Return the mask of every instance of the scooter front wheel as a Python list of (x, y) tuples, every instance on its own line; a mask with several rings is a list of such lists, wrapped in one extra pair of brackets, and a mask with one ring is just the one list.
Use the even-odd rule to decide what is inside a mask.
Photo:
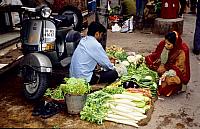
[(41, 98), (44, 94), (48, 86), (48, 74), (46, 73), (39, 72), (31, 68), (26, 68), (25, 73), (23, 76), (24, 80), (24, 94), (27, 99), (31, 100), (35, 100)]

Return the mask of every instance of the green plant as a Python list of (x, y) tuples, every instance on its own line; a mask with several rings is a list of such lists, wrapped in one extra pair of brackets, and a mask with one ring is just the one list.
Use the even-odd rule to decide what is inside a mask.
[(156, 13), (160, 13), (161, 12), (162, 2), (161, 0), (155, 0), (155, 11)]
[(52, 98), (53, 99), (64, 99), (64, 96), (60, 88), (60, 87), (55, 88), (57, 89), (52, 89), (48, 88), (45, 93), (44, 96), (47, 96)]
[(109, 12), (109, 15), (118, 15), (120, 11), (120, 6), (115, 6), (114, 8), (113, 6)]
[(63, 93), (66, 94), (79, 95), (83, 95), (89, 93), (91, 89), (91, 87), (88, 82), (85, 81), (87, 80), (80, 78), (64, 78), (64, 82), (65, 82), (64, 84), (60, 84), (60, 88)]

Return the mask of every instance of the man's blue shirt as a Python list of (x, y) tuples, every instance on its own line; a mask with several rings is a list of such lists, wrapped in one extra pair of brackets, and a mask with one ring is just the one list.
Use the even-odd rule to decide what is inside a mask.
[(93, 72), (97, 64), (97, 63), (105, 69), (107, 70), (111, 69), (115, 69), (114, 68), (109, 59), (105, 51), (100, 43), (92, 36), (87, 36), (83, 38), (82, 38), (79, 44), (74, 52), (71, 60), (70, 71), (70, 77), (80, 78), (84, 78), (88, 81), (86, 82), (90, 82), (91, 78), (92, 78)]

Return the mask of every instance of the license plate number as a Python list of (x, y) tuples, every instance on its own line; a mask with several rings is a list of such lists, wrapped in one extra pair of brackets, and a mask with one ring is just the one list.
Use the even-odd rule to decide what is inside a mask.
[(55, 36), (55, 29), (46, 28), (44, 33), (44, 37), (47, 38), (53, 38), (54, 40)]

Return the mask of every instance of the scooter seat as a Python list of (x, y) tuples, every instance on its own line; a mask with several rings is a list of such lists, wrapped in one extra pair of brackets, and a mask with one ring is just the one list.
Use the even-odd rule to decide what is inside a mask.
[(61, 37), (65, 37), (68, 31), (69, 31), (73, 28), (71, 27), (59, 27), (56, 31), (57, 36)]
[(67, 34), (65, 40), (65, 42), (75, 42), (76, 43), (80, 41), (81, 37), (81, 36), (80, 32), (74, 30), (70, 30)]
[(58, 15), (54, 16), (55, 19), (60, 20), (59, 22), (55, 20), (56, 26), (59, 27), (69, 27), (73, 25), (74, 21), (73, 13), (69, 13), (66, 15)]

